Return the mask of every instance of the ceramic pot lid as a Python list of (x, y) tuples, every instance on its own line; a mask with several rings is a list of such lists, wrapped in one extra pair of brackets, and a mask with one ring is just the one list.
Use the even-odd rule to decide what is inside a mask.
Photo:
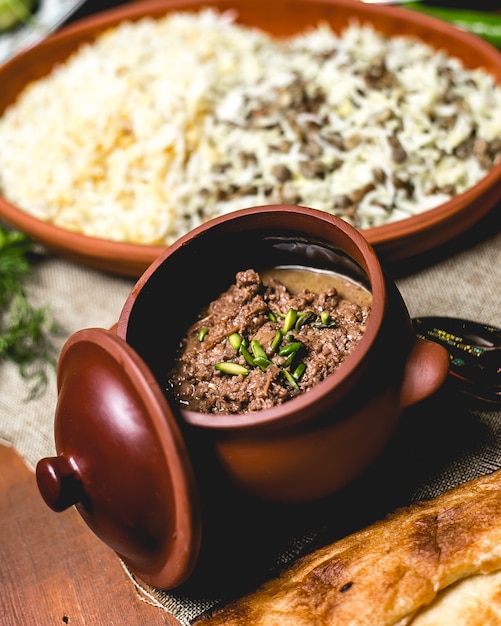
[(63, 347), (58, 364), (58, 399), (55, 418), (55, 441), (58, 456), (40, 460), (36, 471), (39, 490), (46, 503), (57, 512), (74, 505), (96, 535), (113, 549), (139, 578), (153, 586), (164, 589), (174, 588), (189, 577), (198, 557), (201, 536), (198, 497), (192, 467), (181, 432), (173, 414), (151, 371), (128, 344), (111, 331), (100, 329), (87, 329), (75, 333)]

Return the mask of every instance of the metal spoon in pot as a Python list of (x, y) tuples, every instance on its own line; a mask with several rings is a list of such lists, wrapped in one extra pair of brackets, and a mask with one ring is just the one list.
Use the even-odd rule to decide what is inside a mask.
[(433, 341), (442, 345), (450, 352), (450, 372), (460, 391), (484, 401), (501, 404), (501, 329), (496, 327), (458, 318), (444, 317), (420, 317), (412, 319), (414, 330), (418, 336)]

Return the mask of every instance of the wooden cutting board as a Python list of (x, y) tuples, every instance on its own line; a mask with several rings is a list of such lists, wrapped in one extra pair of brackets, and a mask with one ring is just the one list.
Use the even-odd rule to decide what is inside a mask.
[(85, 524), (75, 509), (56, 514), (49, 509), (40, 496), (34, 475), (14, 449), (0, 444), (0, 623), (4, 626), (78, 625), (125, 624), (179, 626), (179, 622), (159, 608), (147, 604), (140, 599), (132, 582), (124, 571), (116, 554), (96, 537)]

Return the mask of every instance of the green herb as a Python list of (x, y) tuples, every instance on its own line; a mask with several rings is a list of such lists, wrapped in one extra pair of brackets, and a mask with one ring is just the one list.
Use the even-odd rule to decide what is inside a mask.
[(221, 362), (215, 364), (215, 369), (227, 374), (232, 375), (240, 375), (245, 376), (249, 373), (248, 369), (236, 363), (232, 362)]
[(496, 47), (501, 48), (501, 15), (494, 12), (481, 11), (451, 7), (431, 6), (423, 2), (410, 2), (405, 4), (405, 7), (417, 11), (422, 12), (451, 23), (459, 29), (468, 31), (484, 39)]
[(30, 397), (37, 395), (43, 391), (47, 382), (47, 368), (56, 366), (56, 354), (50, 336), (58, 330), (52, 319), (48, 309), (35, 307), (29, 302), (27, 289), (24, 282), (31, 272), (30, 255), (33, 251), (33, 245), (25, 235), (17, 231), (4, 228), (0, 225), (0, 362), (9, 361), (17, 364), (21, 375), (30, 382)]
[(273, 352), (276, 352), (282, 340), (282, 332), (279, 330), (277, 330), (273, 340), (271, 344), (271, 348)]
[(334, 327), (337, 325), (336, 321), (332, 319), (330, 315), (327, 311), (323, 311), (320, 316), (320, 322), (317, 322), (312, 325), (316, 328), (321, 328)]
[(265, 351), (258, 340), (252, 340), (250, 344), (252, 352), (254, 356), (254, 361), (255, 365), (259, 366), (263, 373), (272, 362), (269, 360)]
[(289, 384), (292, 387), (297, 390), (299, 388), (296, 382), (293, 377), (288, 370), (282, 368), (282, 372), (286, 380)]
[(244, 344), (245, 343), (242, 343), (239, 350), (240, 353), (244, 358), (248, 365), (252, 367), (256, 366), (255, 365), (255, 362), (253, 357), (248, 350)]
[(256, 359), (256, 357), (260, 357), (266, 359), (267, 359), (267, 356), (265, 351), (258, 340), (254, 339), (255, 340), (251, 340), (250, 346), (253, 354)]
[(282, 348), (278, 351), (279, 356), (287, 356), (294, 353), (294, 354), (301, 348), (303, 344), (301, 342), (297, 341), (298, 342), (293, 342), (287, 345)]
[(197, 338), (199, 342), (203, 342), (208, 332), (208, 328), (201, 328), (198, 333), (198, 334)]
[(277, 322), (277, 318), (273, 312), (269, 310), (268, 317), (271, 322), (275, 323)]
[(298, 381), (302, 376), (307, 366), (303, 363), (299, 363), (295, 369), (293, 373), (293, 377), (295, 381)]
[(297, 319), (294, 327), (296, 331), (300, 330), (301, 326), (314, 320), (317, 316), (311, 311), (307, 311), (300, 313)]
[(254, 363), (264, 372), (265, 372), (267, 368), (271, 363), (271, 361), (265, 357), (259, 356), (258, 356), (254, 358)]
[(234, 332), (235, 333), (231, 333), (228, 337), (228, 339), (231, 345), (234, 349), (238, 351), (242, 343), (242, 339), (238, 333)]
[(32, 17), (32, 11), (36, 4), (36, 0), (0, 0), (0, 32), (6, 31), (22, 23), (28, 23)]
[[(298, 312), (291, 307), (286, 314), (268, 312), (268, 318), (275, 324), (279, 318), (284, 320), (281, 329), (277, 329), (270, 346), (271, 351), (282, 357), (286, 357), (280, 369), (287, 383), (294, 389), (299, 389), (298, 382), (304, 374), (306, 367), (304, 362), (296, 363), (305, 350), (305, 346), (301, 341), (297, 341), (293, 334), (292, 329), (299, 331), (304, 324), (311, 324), (316, 327), (327, 328), (336, 324), (327, 312), (322, 312), (319, 318), (313, 311)], [(234, 332), (228, 335), (229, 343), (245, 361), (250, 368), (258, 367), (264, 372), (272, 363), (259, 340), (246, 337)], [(247, 367), (234, 362), (228, 361), (215, 364), (216, 369), (226, 374), (247, 376), (250, 371)], [(285, 346), (283, 343), (285, 338), (288, 342)]]
[(296, 322), (298, 315), (297, 311), (291, 307), (286, 314), (282, 330), (282, 332), (285, 336), (294, 326)]

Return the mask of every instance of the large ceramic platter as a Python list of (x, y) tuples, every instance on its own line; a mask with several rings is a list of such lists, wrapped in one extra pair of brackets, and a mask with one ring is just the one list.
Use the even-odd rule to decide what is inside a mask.
[[(431, 17), (399, 7), (368, 4), (349, 0), (219, 0), (200, 2), (185, 0), (149, 0), (124, 5), (78, 21), (11, 59), (0, 68), (0, 112), (13, 102), (26, 84), (49, 73), (54, 66), (63, 61), (83, 42), (91, 41), (100, 32), (124, 20), (136, 20), (146, 15), (158, 17), (169, 11), (196, 10), (210, 5), (222, 10), (234, 9), (240, 23), (256, 26), (277, 36), (286, 36), (301, 32), (309, 25), (313, 26), (324, 20), (328, 21), (336, 31), (341, 31), (354, 17), (374, 25), (377, 30), (389, 35), (412, 34), (428, 44), (460, 59), (469, 68), (484, 68), (501, 84), (501, 53), (478, 37)], [(466, 231), (490, 212), (501, 199), (501, 163), (498, 163), (472, 188), (437, 207), (415, 216), (381, 226), (366, 229), (361, 232), (373, 246), (383, 262), (389, 265), (415, 257), (442, 246)], [(61, 254), (77, 262), (107, 271), (137, 277), (158, 257), (164, 247), (115, 242), (82, 235), (59, 228), (34, 217), (0, 197), (0, 218)]]

